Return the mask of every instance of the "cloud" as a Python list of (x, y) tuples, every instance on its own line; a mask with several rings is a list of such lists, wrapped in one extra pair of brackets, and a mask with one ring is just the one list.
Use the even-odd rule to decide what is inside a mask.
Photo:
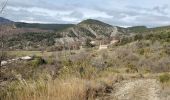
[[(151, 27), (159, 26), (164, 25), (169, 25), (170, 23), (170, 9), (168, 4), (170, 0), (145, 0), (141, 1), (137, 0), (21, 0), (9, 0), (8, 6), (5, 11), (5, 12), (2, 16), (10, 19), (16, 21), (32, 22), (47, 23), (77, 23), (85, 19), (92, 18), (100, 20), (116, 26), (128, 26), (145, 25)], [(0, 3), (2, 2), (1, 0)]]

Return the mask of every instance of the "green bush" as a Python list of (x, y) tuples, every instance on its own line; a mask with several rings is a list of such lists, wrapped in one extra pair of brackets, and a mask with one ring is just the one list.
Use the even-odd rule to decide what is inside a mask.
[(129, 69), (126, 70), (127, 73), (133, 73), (138, 72), (138, 68), (133, 64), (129, 63), (125, 66)]
[(170, 74), (166, 74), (168, 73), (161, 75), (159, 77), (160, 82), (162, 83), (166, 83), (170, 81)]
[(47, 61), (48, 64), (50, 65), (54, 65), (55, 63), (55, 59), (53, 58), (49, 58)]
[(46, 61), (40, 57), (39, 57), (35, 58), (35, 59), (31, 61), (31, 65), (35, 67), (45, 64), (46, 64)]

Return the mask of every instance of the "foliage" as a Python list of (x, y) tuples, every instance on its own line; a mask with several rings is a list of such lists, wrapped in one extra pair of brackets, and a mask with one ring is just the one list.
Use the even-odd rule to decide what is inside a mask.
[(170, 74), (166, 73), (164, 74), (159, 76), (159, 79), (161, 83), (165, 83), (170, 81)]
[(87, 38), (85, 44), (85, 45), (87, 48), (92, 47), (94, 47), (93, 43), (92, 45), (91, 43), (91, 39)]
[(37, 67), (41, 65), (46, 64), (46, 61), (40, 57), (36, 57), (35, 59), (30, 62), (31, 66)]
[(138, 68), (134, 65), (130, 63), (129, 63), (125, 66), (129, 69), (126, 70), (127, 73), (132, 72), (132, 73), (137, 72), (138, 72)]
[(6, 45), (8, 48), (19, 49), (23, 49), (31, 47), (32, 48), (36, 48), (51, 46), (55, 44), (55, 38), (58, 38), (58, 36), (61, 37), (58, 35), (54, 33), (23, 33), (21, 34), (15, 35), (8, 38), (6, 39), (8, 40), (6, 44)]
[(147, 31), (149, 29), (145, 26), (136, 26), (135, 27), (131, 27), (127, 28), (131, 31), (130, 32), (140, 33), (139, 32), (141, 33)]
[(21, 28), (36, 28), (48, 30), (53, 30), (58, 31), (68, 28), (75, 25), (71, 24), (45, 24), (31, 23), (27, 23), (17, 22), (15, 23), (16, 27)]
[(159, 33), (151, 33), (143, 34), (139, 33), (131, 36), (123, 36), (121, 37), (119, 42), (118, 45), (123, 45), (139, 40), (137, 41), (146, 40), (151, 40), (153, 42), (158, 41), (163, 42), (161, 43), (168, 42), (169, 44), (170, 40), (170, 32), (163, 32)]
[[(125, 36), (121, 38), (121, 44), (108, 50), (104, 50), (98, 51), (91, 49), (79, 51), (66, 52), (54, 52), (54, 55), (49, 57), (49, 56), (43, 58), (37, 57), (32, 61), (17, 63), (17, 62), (6, 68), (2, 70), (2, 74), (1, 79), (9, 81), (10, 79), (11, 84), (0, 93), (0, 99), (7, 99), (1, 97), (7, 97), (20, 100), (27, 99), (51, 99), (56, 98), (60, 100), (87, 100), (89, 94), (93, 95), (92, 97), (96, 95), (96, 89), (90, 87), (89, 85), (92, 80), (99, 80), (101, 83), (101, 79), (109, 76), (114, 77), (115, 74), (130, 74), (135, 73), (137, 74), (142, 73), (140, 76), (141, 78), (143, 73), (157, 73), (168, 72), (170, 71), (169, 52), (169, 33), (160, 33), (140, 34), (136, 34), (132, 36)], [(159, 77), (160, 82), (165, 83), (170, 81), (170, 74), (164, 74)], [(38, 35), (41, 38), (36, 40), (30, 40), (34, 38), (28, 35), (26, 39), (36, 42), (40, 41), (49, 35), (42, 36)], [(89, 43), (92, 41), (90, 39), (86, 41), (87, 46), (91, 46)], [(120, 80), (125, 79), (121, 77)], [(98, 87), (104, 87), (102, 85)], [(96, 83), (93, 85), (96, 86)], [(115, 81), (119, 82), (119, 80)]]

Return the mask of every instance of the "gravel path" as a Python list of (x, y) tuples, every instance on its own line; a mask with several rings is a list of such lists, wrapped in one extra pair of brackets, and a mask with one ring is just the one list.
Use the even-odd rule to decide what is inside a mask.
[(160, 94), (161, 88), (159, 82), (155, 79), (139, 79), (137, 80), (130, 80), (124, 81), (120, 83), (118, 83), (114, 85), (114, 89), (112, 93), (106, 98), (101, 100), (163, 100), (160, 98)]

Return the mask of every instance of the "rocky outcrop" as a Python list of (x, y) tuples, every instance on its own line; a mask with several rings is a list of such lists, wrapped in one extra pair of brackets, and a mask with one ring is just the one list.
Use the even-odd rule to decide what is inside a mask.
[[(101, 39), (101, 38), (106, 40), (106, 39), (110, 42), (115, 35), (118, 34), (126, 34), (126, 33), (125, 29), (124, 29), (120, 27), (112, 26), (100, 21), (90, 19), (88, 20), (82, 21), (82, 22), (72, 27), (57, 33), (57, 34), (61, 34), (64, 37), (68, 37), (72, 38), (72, 40), (75, 40), (76, 37), (76, 41), (79, 41), (83, 43), (87, 38), (92, 40)], [(109, 40), (108, 39), (109, 37), (111, 39)], [(69, 41), (71, 42), (73, 41)]]

